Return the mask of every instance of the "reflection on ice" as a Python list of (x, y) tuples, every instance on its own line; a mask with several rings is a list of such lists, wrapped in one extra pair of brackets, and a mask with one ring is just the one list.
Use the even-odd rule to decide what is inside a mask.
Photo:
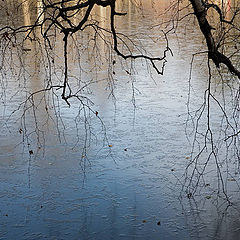
[[(17, 68), (16, 72), (10, 70), (5, 78), (6, 86), (0, 109), (1, 117), (0, 148), (0, 207), (1, 218), (0, 239), (126, 239), (164, 239), (168, 240), (197, 239), (239, 239), (239, 215), (236, 205), (226, 208), (225, 199), (216, 198), (217, 183), (210, 178), (206, 178), (206, 183), (194, 199), (183, 192), (180, 196), (183, 180), (182, 175), (190, 158), (191, 146), (186, 138), (185, 121), (188, 117), (186, 104), (190, 88), (192, 92), (191, 98), (196, 108), (200, 107), (207, 82), (207, 66), (203, 64), (202, 57), (196, 57), (194, 66), (199, 66), (192, 69), (193, 78), (189, 87), (189, 72), (192, 53), (202, 48), (201, 37), (193, 21), (189, 21), (173, 35), (168, 38), (174, 52), (174, 57), (169, 56), (164, 75), (158, 77), (145, 61), (121, 61), (105, 43), (110, 39), (108, 33), (98, 35), (99, 45), (95, 46), (92, 40), (96, 36), (94, 31), (88, 30), (87, 36), (81, 33), (73, 36), (69, 46), (69, 77), (73, 90), (80, 91), (92, 108), (90, 113), (76, 102), (71, 100), (71, 107), (62, 101), (61, 95), (55, 86), (55, 92), (40, 92), (33, 96), (29, 94), (50, 85), (61, 83), (64, 76), (63, 63), (62, 37), (52, 32), (54, 52), (48, 56), (45, 50), (45, 42), (41, 38), (41, 31), (32, 33), (34, 41), (27, 41), (25, 46), (18, 47), (23, 51), (23, 63), (15, 54), (11, 55)], [(117, 27), (123, 34), (128, 34), (140, 45), (155, 56), (161, 55), (166, 43), (160, 36), (158, 22), (164, 22), (161, 12), (168, 7), (169, 1), (117, 1), (117, 9), (129, 14), (118, 20)], [(41, 1), (22, 1), (18, 16), (24, 24), (31, 25), (38, 17), (38, 23), (42, 23), (48, 16), (43, 15)], [(106, 17), (109, 13), (109, 9), (98, 7), (91, 18), (101, 17), (100, 26), (104, 28), (110, 28)], [(239, 196), (232, 176), (227, 176), (229, 189), (237, 202)], [(24, 117), (20, 111), (12, 113), (30, 95), (28, 104), (24, 105)], [(215, 128), (219, 126), (219, 113), (216, 109), (212, 115)], [(219, 79), (214, 79), (216, 92), (222, 87), (218, 83)], [(74, 16), (74, 25), (80, 20)], [(27, 139), (23, 134), (23, 130), (28, 132)], [(131, 45), (130, 51), (137, 50)], [(48, 27), (47, 21), (42, 30)], [(154, 28), (150, 27), (154, 20)], [(226, 91), (226, 96), (232, 95)]]

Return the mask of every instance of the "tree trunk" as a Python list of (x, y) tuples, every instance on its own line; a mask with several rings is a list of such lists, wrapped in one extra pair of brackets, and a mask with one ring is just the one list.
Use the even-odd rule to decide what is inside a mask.
[(240, 80), (240, 73), (233, 65), (230, 59), (226, 56), (220, 52), (219, 52), (217, 47), (213, 36), (211, 32), (213, 29), (210, 25), (206, 17), (208, 8), (206, 3), (202, 0), (190, 0), (191, 6), (192, 4), (193, 9), (198, 21), (200, 29), (204, 36), (207, 44), (208, 50), (208, 55), (209, 59), (213, 59), (212, 60), (216, 66), (217, 67), (219, 68), (220, 64), (221, 63), (226, 65), (231, 73), (235, 74)]

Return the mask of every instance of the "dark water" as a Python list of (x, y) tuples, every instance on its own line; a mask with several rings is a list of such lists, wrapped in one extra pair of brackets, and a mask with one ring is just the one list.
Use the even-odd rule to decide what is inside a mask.
[[(201, 36), (193, 21), (179, 26), (177, 33), (169, 36), (169, 42), (175, 55), (169, 56), (164, 76), (158, 76), (153, 72), (149, 72), (145, 62), (137, 61), (132, 69), (131, 77), (124, 69), (130, 69), (118, 60), (114, 72), (114, 97), (110, 94), (109, 81), (105, 80), (108, 73), (106, 66), (99, 67), (97, 72), (91, 71), (93, 60), (87, 58), (88, 49), (84, 50), (82, 65), (85, 71), (79, 71), (79, 67), (76, 63), (77, 54), (71, 48), (70, 69), (72, 75), (77, 76), (81, 75), (81, 79), (87, 83), (97, 75), (99, 82), (92, 82), (90, 87), (84, 94), (95, 102), (91, 109), (96, 110), (104, 123), (105, 129), (99, 120), (91, 115), (86, 117), (79, 112), (79, 103), (72, 101), (70, 109), (61, 99), (54, 108), (48, 97), (42, 98), (41, 94), (33, 98), (37, 104), (35, 114), (38, 123), (37, 127), (31, 111), (18, 111), (11, 114), (25, 98), (27, 94), (42, 87), (42, 81), (47, 78), (48, 73), (42, 65), (41, 51), (32, 43), (25, 45), (32, 50), (25, 53), (26, 74), (21, 71), (22, 67), (16, 64), (16, 70), (9, 69), (9, 75), (1, 77), (2, 90), (0, 149), (0, 239), (149, 239), (179, 240), (188, 239), (240, 239), (239, 214), (235, 205), (225, 210), (226, 205), (217, 204), (214, 198), (208, 197), (210, 189), (204, 190), (201, 200), (188, 199), (185, 194), (180, 198), (183, 180), (182, 176), (190, 157), (191, 146), (186, 137), (187, 102), (189, 91), (189, 79), (190, 63), (193, 52), (203, 49)], [(148, 29), (151, 24), (160, 22), (163, 17), (158, 15), (167, 5), (166, 0), (152, 6), (152, 1), (146, 2), (143, 10), (137, 9), (134, 4), (124, 1), (118, 7), (131, 12), (117, 25), (124, 33), (133, 34), (137, 32), (140, 42), (154, 54), (161, 54), (165, 42), (159, 36), (159, 28)], [(193, 109), (199, 106), (207, 84), (207, 65), (202, 61), (204, 58), (197, 58), (194, 65), (192, 83), (192, 93)], [(56, 47), (56, 54), (53, 81), (62, 76), (62, 48)], [(25, 14), (23, 19), (19, 9), (18, 21), (30, 22), (34, 15)], [(107, 17), (108, 11), (96, 9), (96, 14)], [(217, 110), (213, 115), (217, 127), (219, 116)], [(25, 1), (21, 6), (30, 10), (32, 5), (27, 5)], [(7, 1), (6, 4), (12, 12), (13, 3)], [(61, 45), (61, 37), (57, 37), (57, 46)], [(105, 51), (101, 47), (99, 55), (104, 55)], [(2, 19), (11, 18), (3, 15)], [(150, 41), (149, 36), (157, 43)]]

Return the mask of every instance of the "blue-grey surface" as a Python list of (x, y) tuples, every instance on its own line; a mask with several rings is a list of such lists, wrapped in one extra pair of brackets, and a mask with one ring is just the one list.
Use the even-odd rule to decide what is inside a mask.
[[(0, 106), (1, 115), (0, 150), (0, 239), (77, 239), (81, 240), (124, 239), (180, 240), (199, 239), (239, 239), (239, 216), (235, 209), (229, 209), (225, 215), (215, 207), (214, 200), (207, 198), (203, 201), (195, 202), (186, 198), (180, 199), (182, 176), (190, 155), (191, 147), (187, 140), (185, 132), (185, 122), (187, 118), (187, 101), (189, 86), (188, 82), (191, 54), (202, 46), (197, 28), (193, 25), (179, 30), (178, 35), (169, 37), (174, 53), (174, 57), (170, 56), (164, 76), (154, 76), (154, 81), (150, 76), (144, 63), (136, 62), (136, 72), (130, 78), (122, 69), (121, 64), (116, 65), (114, 100), (110, 97), (104, 81), (92, 84), (94, 94), (86, 93), (95, 103), (94, 108), (105, 124), (108, 142), (104, 141), (105, 133), (99, 120), (91, 116), (92, 135), (86, 153), (81, 151), (85, 138), (85, 125), (77, 119), (78, 103), (72, 102), (71, 109), (60, 100), (62, 120), (46, 120), (46, 110), (43, 102), (38, 106), (37, 115), (40, 120), (40, 128), (45, 131), (39, 133), (41, 145), (37, 144), (35, 135), (23, 139), (23, 122), (19, 113), (13, 115), (8, 119), (10, 114), (25, 97), (25, 90), (33, 91), (40, 87), (41, 74), (44, 75), (44, 71), (32, 76), (25, 89), (9, 78), (7, 82), (5, 104)], [(141, 15), (130, 3), (129, 8), (133, 13), (121, 24), (121, 28), (131, 33), (140, 32), (143, 41), (150, 41), (146, 33), (156, 38), (159, 33), (157, 29), (149, 30), (148, 24), (152, 19), (153, 10), (149, 7), (144, 14), (144, 19), (139, 20)], [(196, 60), (193, 76), (193, 104), (197, 108), (201, 101), (207, 82), (206, 66)], [(37, 129), (33, 119), (27, 112), (26, 123), (29, 132)], [(148, 45), (153, 54), (161, 53), (161, 49)], [(99, 79), (107, 74), (106, 68), (99, 73)], [(8, 97), (19, 88), (21, 92), (8, 99)], [(132, 83), (134, 83), (134, 96), (136, 107), (132, 102), (133, 92)], [(50, 115), (55, 117), (53, 109), (48, 109)], [(187, 35), (185, 31), (190, 31), (192, 35)], [(31, 63), (31, 59), (26, 58), (27, 62)], [(64, 128), (61, 121), (65, 123)]]

